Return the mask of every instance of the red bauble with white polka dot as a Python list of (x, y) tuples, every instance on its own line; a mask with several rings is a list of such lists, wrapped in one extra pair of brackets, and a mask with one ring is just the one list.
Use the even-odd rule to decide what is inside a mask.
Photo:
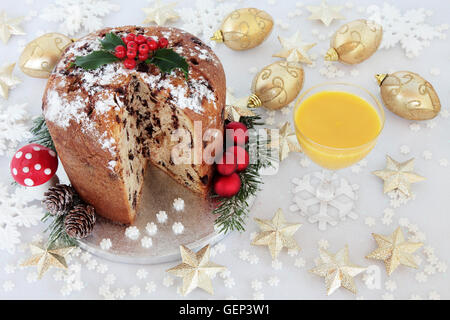
[(43, 184), (50, 180), (54, 175), (58, 167), (58, 161), (56, 153), (51, 149), (38, 144), (33, 143), (25, 146), (18, 150), (13, 157), (10, 165), (11, 173), (15, 181), (21, 185), (29, 187), (38, 186)]

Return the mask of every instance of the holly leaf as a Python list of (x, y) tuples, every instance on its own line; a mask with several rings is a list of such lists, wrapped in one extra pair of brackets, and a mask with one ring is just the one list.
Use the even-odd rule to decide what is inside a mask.
[(84, 69), (89, 70), (93, 70), (103, 65), (118, 61), (121, 60), (111, 53), (107, 51), (95, 51), (85, 56), (80, 56), (76, 57), (75, 61), (75, 65)]
[(159, 68), (162, 73), (169, 73), (174, 69), (178, 68), (182, 70), (185, 76), (186, 80), (188, 79), (188, 72), (189, 66), (185, 58), (177, 53), (171, 49), (159, 49), (154, 52), (152, 57), (145, 62), (155, 64)]
[(117, 46), (120, 45), (126, 46), (122, 39), (114, 33), (110, 32), (111, 33), (106, 34), (104, 39), (100, 39), (101, 44), (103, 49), (107, 51), (114, 51)]

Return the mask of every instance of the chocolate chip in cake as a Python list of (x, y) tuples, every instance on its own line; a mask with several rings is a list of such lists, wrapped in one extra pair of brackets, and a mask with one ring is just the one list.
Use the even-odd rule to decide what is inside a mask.
[(191, 37), (191, 41), (196, 44), (200, 46), (203, 46), (204, 45), (202, 41), (198, 38), (194, 37)]
[(142, 62), (138, 64), (136, 68), (137, 71), (147, 73), (149, 72), (149, 65), (147, 63), (143, 62)]
[(134, 209), (136, 209), (137, 203), (137, 191), (135, 191), (133, 196), (133, 200), (132, 205)]
[(203, 185), (207, 185), (209, 181), (209, 177), (210, 176), (206, 175), (200, 178), (200, 179), (203, 184)]

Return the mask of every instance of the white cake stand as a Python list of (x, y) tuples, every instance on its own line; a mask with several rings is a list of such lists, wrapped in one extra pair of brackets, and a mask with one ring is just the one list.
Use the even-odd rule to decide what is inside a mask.
[[(217, 217), (212, 214), (212, 204), (209, 200), (201, 198), (177, 183), (161, 171), (149, 166), (145, 179), (145, 183), (138, 215), (134, 225), (141, 231), (138, 240), (132, 240), (125, 235), (125, 229), (129, 226), (115, 224), (103, 218), (98, 219), (91, 236), (80, 241), (80, 247), (97, 256), (116, 262), (138, 264), (156, 264), (174, 261), (180, 259), (179, 245), (183, 244), (195, 251), (208, 244), (212, 245), (223, 239), (225, 235), (215, 231), (214, 222)], [(174, 209), (172, 201), (177, 198), (182, 198), (186, 204), (184, 210), (179, 212)], [(146, 224), (153, 221), (158, 227), (157, 233), (153, 236), (147, 235)], [(182, 222), (185, 231), (181, 234), (175, 234), (171, 226), (176, 222)], [(161, 210), (166, 211), (168, 218), (164, 224), (159, 223), (155, 215)], [(152, 237), (152, 245), (149, 249), (142, 246), (141, 240), (144, 236)], [(101, 249), (100, 242), (104, 239), (110, 239), (113, 245), (107, 250)]]

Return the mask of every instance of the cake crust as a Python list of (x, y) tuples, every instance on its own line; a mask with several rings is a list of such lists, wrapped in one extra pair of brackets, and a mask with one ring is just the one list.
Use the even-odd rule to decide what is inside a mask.
[[(114, 221), (128, 224), (133, 223), (141, 191), (136, 189), (131, 199), (127, 184), (128, 175), (134, 174), (138, 178), (134, 183), (141, 184), (147, 161), (161, 168), (180, 183), (184, 181), (178, 172), (185, 172), (192, 177), (192, 183), (185, 181), (187, 187), (203, 196), (208, 194), (214, 168), (212, 164), (203, 161), (191, 168), (165, 163), (166, 155), (157, 146), (159, 137), (153, 137), (149, 147), (142, 147), (142, 134), (150, 125), (155, 131), (155, 122), (160, 123), (159, 133), (180, 125), (190, 131), (193, 140), (198, 139), (198, 134), (192, 130), (194, 122), (201, 123), (202, 138), (208, 128), (223, 132), (225, 97), (226, 87), (223, 67), (213, 51), (196, 37), (177, 28), (124, 26), (119, 28), (106, 28), (85, 36), (66, 48), (59, 62), (50, 76), (43, 97), (43, 113), (58, 154), (72, 184), (83, 200), (95, 207), (98, 214)], [(108, 31), (121, 35), (132, 33), (158, 38), (163, 36), (169, 40), (169, 46), (186, 58), (189, 65), (189, 79), (185, 81), (184, 74), (179, 70), (175, 70), (163, 76), (155, 66), (140, 65), (134, 70), (125, 69), (120, 61), (91, 71), (78, 68), (67, 68), (75, 58), (99, 49), (99, 41)], [(132, 143), (124, 138), (131, 129), (140, 134), (133, 143), (140, 148), (138, 158), (144, 153), (142, 163), (127, 168), (123, 149)], [(139, 85), (142, 91), (149, 92), (150, 100), (139, 103), (150, 105), (147, 110), (129, 108), (137, 92)], [(170, 121), (164, 110), (159, 113), (163, 108), (172, 112)], [(139, 127), (143, 121), (150, 121), (145, 129)], [(156, 111), (159, 118), (148, 120)], [(220, 145), (221, 141), (215, 140), (215, 144)], [(164, 136), (163, 143), (169, 143)], [(204, 141), (203, 148), (209, 146)], [(129, 155), (130, 160), (136, 156)]]

